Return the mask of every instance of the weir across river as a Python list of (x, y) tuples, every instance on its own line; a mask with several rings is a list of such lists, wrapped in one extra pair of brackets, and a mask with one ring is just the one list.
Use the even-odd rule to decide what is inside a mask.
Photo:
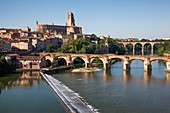
[(51, 76), (43, 73), (41, 72), (40, 72), (43, 77), (50, 86), (59, 97), (64, 103), (66, 106), (71, 112), (72, 113), (97, 113), (97, 109), (95, 109), (84, 100), (83, 98), (73, 91), (59, 81)]

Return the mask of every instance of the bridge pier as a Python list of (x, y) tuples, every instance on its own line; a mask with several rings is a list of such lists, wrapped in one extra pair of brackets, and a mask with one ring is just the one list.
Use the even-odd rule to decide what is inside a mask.
[(152, 43), (151, 45), (151, 53), (152, 57), (154, 53), (154, 47), (153, 49), (154, 45)]
[(70, 61), (67, 61), (67, 66), (69, 66), (73, 65), (72, 61), (68, 60)]
[(28, 64), (28, 69), (31, 69), (31, 62), (26, 63)]
[(148, 72), (152, 70), (152, 66), (150, 61), (148, 57), (144, 62), (144, 71)]
[(123, 62), (123, 70), (126, 71), (130, 71), (130, 63), (126, 62)]
[(111, 68), (109, 63), (103, 63), (104, 68), (103, 66), (104, 70), (109, 70)]
[(167, 72), (170, 73), (170, 61), (168, 62), (166, 62)]
[(87, 62), (89, 63), (85, 63), (85, 68), (91, 68), (91, 63)]
[(142, 56), (144, 56), (144, 44), (142, 44), (142, 51), (141, 49), (142, 53)]
[(129, 57), (127, 57), (126, 57), (124, 62), (123, 60), (123, 70), (128, 72), (129, 70), (130, 72), (130, 66)]
[(135, 54), (135, 45), (133, 43), (133, 57)]
[(144, 71), (151, 71), (152, 70), (152, 66), (150, 65), (144, 65)]

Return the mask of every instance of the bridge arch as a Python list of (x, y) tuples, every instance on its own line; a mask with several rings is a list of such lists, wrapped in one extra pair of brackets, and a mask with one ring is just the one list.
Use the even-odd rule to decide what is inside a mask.
[(102, 58), (98, 57), (94, 57), (90, 59), (91, 66), (93, 67), (94, 65), (94, 67), (102, 65), (102, 68), (104, 64), (104, 60)]
[(152, 60), (151, 63), (152, 69), (157, 68), (155, 69), (159, 68), (156, 66), (160, 65), (158, 66), (163, 68), (164, 69), (162, 70), (167, 69), (166, 62), (167, 64), (166, 60), (160, 59), (156, 59), (158, 60)]
[(52, 64), (51, 60), (47, 59), (46, 60), (46, 67), (50, 67)]
[(134, 45), (131, 43), (127, 43), (125, 46), (126, 53), (130, 55), (132, 54), (133, 56), (133, 51)]
[(92, 57), (90, 58), (90, 62), (91, 64), (93, 60), (97, 58), (100, 59), (104, 64), (104, 59), (100, 57), (94, 56), (96, 57)]
[(62, 59), (64, 59), (66, 62), (67, 64), (67, 56), (57, 56), (57, 60)]
[(67, 65), (67, 60), (65, 58), (61, 57), (60, 56), (57, 60), (57, 64), (58, 66), (62, 66)]
[(142, 54), (142, 48), (143, 50), (142, 46), (143, 47), (142, 43), (138, 42), (134, 44), (134, 47), (135, 53), (133, 54), (137, 55)]
[(86, 59), (82, 57), (77, 56), (72, 58), (72, 63), (73, 65), (77, 65), (81, 67), (82, 65), (83, 67), (86, 62)]
[(152, 54), (152, 44), (149, 42), (147, 42), (143, 44), (143, 55), (150, 53), (148, 54)]
[(153, 61), (159, 60), (167, 62), (170, 60), (166, 57), (154, 57), (150, 59), (151, 64)]
[(135, 60), (139, 60), (143, 62), (145, 61), (145, 58), (141, 57), (131, 57), (133, 58), (129, 58), (129, 61), (130, 63)]
[(156, 41), (153, 45), (153, 54), (157, 53), (158, 49), (158, 48), (161, 43), (157, 42)]
[(124, 60), (120, 58), (112, 58), (108, 60), (110, 61), (109, 62), (110, 68), (114, 68), (116, 66), (113, 64), (120, 63), (120, 66), (121, 64), (123, 68)]
[(45, 60), (51, 60), (49, 61), (53, 62), (54, 58), (53, 54), (46, 54), (42, 56), (41, 59), (45, 58)]

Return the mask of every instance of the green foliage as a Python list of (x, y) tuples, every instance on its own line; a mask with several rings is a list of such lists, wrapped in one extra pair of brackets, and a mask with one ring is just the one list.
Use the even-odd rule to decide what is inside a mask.
[(91, 40), (99, 41), (100, 39), (94, 34), (91, 35)]
[(114, 54), (123, 55), (124, 55), (126, 51), (125, 50), (124, 46), (121, 44), (117, 43), (117, 41), (113, 39), (109, 38), (108, 40), (109, 48), (109, 52)]
[(90, 43), (86, 48), (86, 53), (91, 54), (95, 53), (96, 47), (96, 45)]
[(51, 44), (50, 44), (46, 47), (46, 51), (49, 52), (54, 52), (55, 50), (54, 51), (54, 46)]
[(103, 64), (103, 63), (99, 58), (95, 58), (92, 62), (93, 63)]
[(170, 41), (166, 41), (168, 42), (164, 42), (163, 44), (159, 45), (158, 50), (158, 55), (162, 56), (163, 55), (165, 54), (163, 53), (169, 53), (170, 51)]
[[(75, 40), (74, 39), (70, 39), (68, 43), (69, 44), (63, 44), (60, 49), (58, 49), (56, 50), (64, 53), (71, 53), (88, 54), (101, 53), (101, 51), (99, 51), (99, 48), (104, 47), (106, 47), (105, 43), (106, 39), (102, 39), (98, 38), (95, 34), (92, 34), (90, 39), (93, 41), (97, 41), (98, 43), (99, 44), (94, 44), (90, 42), (83, 38), (79, 38)], [(124, 46), (121, 44), (117, 43), (117, 40), (116, 40), (109, 38), (108, 39), (109, 49), (109, 53), (117, 54), (121, 55), (125, 54), (126, 51), (125, 50)], [(47, 51), (51, 52), (55, 51), (53, 49), (54, 47), (49, 46), (47, 49)]]
[(65, 44), (61, 46), (61, 52), (66, 53), (72, 53), (87, 54), (85, 53), (91, 54), (95, 52), (95, 45), (89, 42), (83, 38), (80, 38), (75, 40), (73, 39), (69, 40), (69, 43), (67, 45)]
[(69, 53), (70, 49), (68, 45), (67, 44), (63, 44), (60, 49), (63, 53)]
[(99, 42), (100, 45), (105, 45), (105, 40), (103, 39), (102, 38)]
[(150, 42), (150, 40), (148, 39), (141, 39), (141, 42)]
[(12, 68), (11, 67), (7, 62), (4, 57), (5, 56), (1, 56), (0, 61), (0, 74), (1, 72), (0, 76), (4, 74), (8, 74), (8, 73), (12, 72)]
[(131, 44), (127, 44), (125, 49), (127, 56), (129, 54), (133, 54), (133, 45)]

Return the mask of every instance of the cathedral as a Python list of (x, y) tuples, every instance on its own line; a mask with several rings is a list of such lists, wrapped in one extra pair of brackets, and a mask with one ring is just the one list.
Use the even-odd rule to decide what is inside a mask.
[(67, 20), (66, 25), (60, 25), (50, 24), (52, 25), (46, 24), (39, 24), (37, 20), (36, 25), (36, 31), (42, 33), (52, 33), (64, 35), (80, 34), (82, 34), (82, 27), (79, 27), (75, 25), (75, 21), (73, 13), (69, 12), (67, 16)]

